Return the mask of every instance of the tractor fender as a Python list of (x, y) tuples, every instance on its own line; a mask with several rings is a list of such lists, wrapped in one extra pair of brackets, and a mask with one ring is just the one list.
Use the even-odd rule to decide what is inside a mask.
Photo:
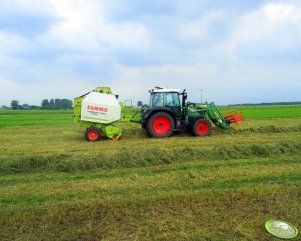
[(174, 120), (176, 123), (176, 118), (174, 114), (170, 108), (166, 107), (152, 107), (154, 108), (150, 108), (147, 112), (143, 113), (142, 119), (142, 123), (141, 123), (143, 128), (145, 128), (146, 123), (149, 118), (155, 113), (160, 112), (165, 112), (171, 115), (171, 116)]

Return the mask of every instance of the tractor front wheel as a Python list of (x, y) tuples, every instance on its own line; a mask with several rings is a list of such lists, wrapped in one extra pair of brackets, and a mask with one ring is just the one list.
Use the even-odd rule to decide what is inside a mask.
[(196, 120), (193, 126), (193, 134), (196, 136), (206, 136), (210, 135), (212, 127), (211, 128), (211, 124), (208, 120), (204, 119), (200, 119)]
[(146, 128), (148, 133), (151, 137), (158, 138), (162, 138), (170, 136), (173, 133), (175, 124), (174, 125), (174, 121), (171, 115), (165, 112), (157, 112), (150, 117), (146, 124)]
[(85, 138), (87, 141), (96, 142), (94, 141), (99, 141), (101, 139), (102, 135), (101, 131), (98, 128), (94, 127), (89, 127), (91, 128), (87, 128), (85, 134)]

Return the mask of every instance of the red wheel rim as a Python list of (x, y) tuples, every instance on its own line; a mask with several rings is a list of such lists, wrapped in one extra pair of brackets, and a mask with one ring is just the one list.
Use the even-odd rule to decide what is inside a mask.
[(208, 123), (204, 121), (200, 121), (196, 126), (196, 130), (200, 135), (204, 135), (208, 133), (209, 127)]
[(90, 130), (88, 133), (88, 138), (90, 141), (94, 141), (98, 140), (99, 136), (99, 132), (96, 130)]
[(168, 118), (164, 117), (160, 117), (156, 118), (153, 122), (153, 129), (155, 133), (156, 131), (156, 134), (163, 135), (169, 132), (171, 126), (170, 121)]

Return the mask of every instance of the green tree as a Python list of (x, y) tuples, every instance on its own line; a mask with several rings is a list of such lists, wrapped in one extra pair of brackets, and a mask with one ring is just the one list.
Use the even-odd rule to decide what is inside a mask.
[(138, 107), (142, 107), (143, 106), (143, 102), (142, 101), (138, 101), (137, 104)]
[(12, 100), (11, 103), (11, 108), (15, 110), (18, 109), (19, 101), (17, 100)]
[(55, 109), (63, 109), (62, 100), (60, 99), (55, 99), (54, 103), (55, 105)]
[(73, 105), (73, 102), (70, 100), (66, 99), (62, 99), (61, 103), (62, 101), (62, 108), (65, 109), (72, 109)]
[(55, 103), (54, 99), (51, 99), (49, 103), (49, 109), (55, 109)]
[(23, 104), (22, 107), (22, 109), (27, 109), (28, 110), (29, 109), (29, 105), (27, 104)]
[(30, 105), (29, 108), (32, 109), (40, 109), (42, 107), (35, 105)]
[(48, 99), (45, 99), (43, 100), (41, 105), (42, 109), (49, 109), (49, 103)]

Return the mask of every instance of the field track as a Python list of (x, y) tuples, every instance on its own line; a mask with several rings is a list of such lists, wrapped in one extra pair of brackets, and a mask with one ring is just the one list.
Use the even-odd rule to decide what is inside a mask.
[(0, 111), (0, 240), (211, 240), (276, 240), (265, 232), (263, 225), (265, 221), (276, 218), (286, 220), (301, 228), (301, 106), (273, 106), (271, 107), (238, 107), (245, 113), (247, 120), (245, 124), (229, 130), (214, 129), (211, 136), (203, 138), (192, 137), (187, 133), (176, 133), (169, 139), (150, 139), (135, 123), (123, 123), (119, 124), (124, 130), (123, 139), (118, 142), (107, 140), (95, 143), (87, 143), (83, 138), (84, 129), (72, 124), (72, 113), (67, 111), (40, 111), (26, 112)]

